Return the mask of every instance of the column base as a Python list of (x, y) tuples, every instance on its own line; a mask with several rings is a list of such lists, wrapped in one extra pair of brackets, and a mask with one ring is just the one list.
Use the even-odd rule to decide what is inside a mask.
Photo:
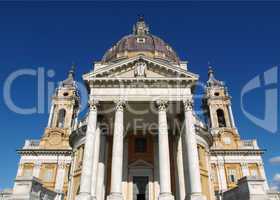
[(197, 194), (191, 194), (187, 195), (186, 199), (184, 200), (206, 200), (206, 197), (199, 193)]
[(95, 200), (97, 199), (93, 197), (88, 193), (80, 193), (76, 198), (76, 200)]
[(120, 193), (111, 193), (108, 197), (107, 195), (107, 200), (123, 200), (123, 195)]
[(159, 196), (158, 200), (174, 200), (174, 196), (170, 193), (161, 193)]

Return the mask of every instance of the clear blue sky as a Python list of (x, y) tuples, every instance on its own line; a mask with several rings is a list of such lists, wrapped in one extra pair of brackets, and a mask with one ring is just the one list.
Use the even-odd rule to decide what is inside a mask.
[[(91, 70), (91, 60), (100, 60), (107, 49), (122, 36), (131, 32), (132, 26), (135, 22), (138, 14), (144, 14), (152, 33), (164, 39), (177, 51), (181, 59), (189, 61), (189, 70), (200, 75), (201, 82), (207, 79), (207, 62), (210, 61), (216, 70), (216, 77), (225, 81), (233, 98), (233, 109), (239, 131), (244, 139), (257, 138), (261, 148), (267, 149), (264, 159), (267, 175), (270, 181), (276, 173), (280, 173), (280, 165), (269, 164), (269, 159), (276, 156), (280, 156), (280, 136), (279, 132), (272, 134), (252, 123), (242, 112), (240, 106), (240, 94), (243, 87), (249, 80), (269, 69), (275, 64), (280, 64), (280, 2), (266, 3), (257, 2), (245, 3), (229, 3), (221, 2), (217, 3), (187, 2), (176, 3), (148, 2), (139, 3), (133, 2), (96, 3), (92, 2), (79, 3), (75, 2), (51, 3), (24, 3), (6, 3), (0, 2), (0, 77), (1, 81), (0, 128), (1, 139), (0, 152), (0, 189), (12, 186), (16, 172), (18, 160), (15, 150), (21, 147), (27, 138), (40, 138), (47, 123), (48, 114), (20, 115), (10, 111), (3, 102), (3, 83), (8, 76), (16, 70), (24, 68), (36, 69), (42, 67), (55, 70), (55, 76), (45, 80), (56, 82), (65, 78), (67, 70), (73, 61), (78, 65), (77, 73), (79, 81), (82, 74)], [(32, 107), (37, 102), (36, 79), (29, 77), (21, 77), (13, 84), (12, 97), (19, 106)], [(264, 113), (264, 87), (247, 96), (245, 103), (247, 110), (261, 118)], [(200, 102), (196, 102), (198, 106)]]

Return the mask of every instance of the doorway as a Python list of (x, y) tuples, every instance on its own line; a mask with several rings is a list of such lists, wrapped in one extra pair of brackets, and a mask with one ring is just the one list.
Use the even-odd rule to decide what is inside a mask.
[(133, 200), (148, 200), (149, 198), (149, 186), (148, 188), (149, 181), (149, 177), (147, 176), (134, 176), (133, 179)]

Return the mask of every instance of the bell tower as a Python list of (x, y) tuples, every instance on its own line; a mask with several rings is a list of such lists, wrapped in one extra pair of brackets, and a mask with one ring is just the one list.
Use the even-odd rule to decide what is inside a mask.
[(224, 145), (228, 145), (232, 144), (232, 140), (237, 141), (239, 140), (239, 136), (238, 132), (236, 128), (231, 106), (231, 98), (225, 85), (224, 82), (220, 81), (215, 78), (213, 68), (209, 65), (208, 72), (208, 79), (204, 94), (202, 107), (203, 107), (205, 118), (209, 128), (210, 132), (213, 136), (215, 141), (221, 141)]
[(48, 124), (44, 134), (39, 145), (45, 148), (62, 148), (69, 147), (69, 135), (71, 134), (71, 130), (76, 126), (80, 103), (80, 98), (77, 86), (76, 87), (76, 82), (74, 78), (75, 74), (75, 66), (73, 65), (70, 70), (66, 79), (60, 83), (53, 96), (52, 101), (51, 110), (49, 116)]

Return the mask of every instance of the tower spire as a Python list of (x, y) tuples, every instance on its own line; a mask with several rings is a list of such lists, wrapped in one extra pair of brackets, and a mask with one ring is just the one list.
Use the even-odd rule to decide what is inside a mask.
[(73, 61), (70, 69), (68, 73), (68, 77), (70, 77), (70, 75), (73, 79), (75, 77), (76, 65)]
[(138, 23), (140, 21), (144, 22), (144, 15), (143, 14), (139, 14), (138, 17)]
[(75, 78), (76, 64), (72, 63), (72, 64), (69, 71), (68, 70), (68, 75), (66, 79), (63, 81), (62, 80), (62, 85), (65, 86), (74, 86), (75, 84), (75, 80), (74, 80)]
[(214, 71), (212, 65), (211, 67), (210, 62), (208, 62), (208, 78), (207, 85), (210, 86), (223, 86), (223, 82), (216, 79), (214, 75)]
[(208, 76), (209, 80), (210, 78), (214, 78), (214, 71), (209, 61), (208, 62)]

